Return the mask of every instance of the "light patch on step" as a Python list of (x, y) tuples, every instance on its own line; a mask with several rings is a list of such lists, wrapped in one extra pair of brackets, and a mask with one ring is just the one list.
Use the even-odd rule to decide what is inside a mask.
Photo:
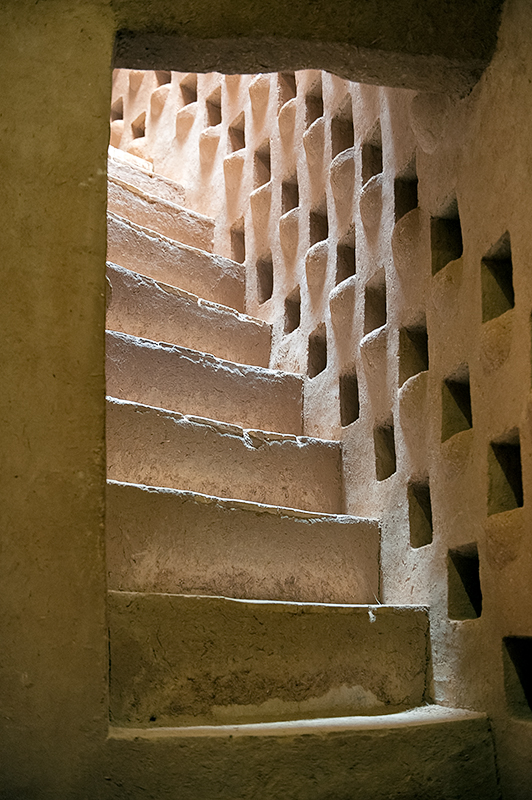
[(259, 705), (239, 705), (213, 706), (211, 710), (212, 718), (219, 724), (242, 723), (256, 721), (266, 722), (287, 720), (297, 718), (308, 718), (343, 716), (347, 715), (383, 713), (386, 707), (373, 693), (362, 686), (349, 686), (345, 685), (338, 687), (333, 687), (324, 694), (318, 697), (312, 697), (301, 702), (293, 701), (286, 701), (276, 698), (272, 698)]

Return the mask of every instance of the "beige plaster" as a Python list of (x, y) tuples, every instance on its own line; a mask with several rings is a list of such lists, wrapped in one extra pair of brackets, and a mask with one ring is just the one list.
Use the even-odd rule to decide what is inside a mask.
[[(527, 799), (531, 780), (530, 722), (513, 714), (504, 690), (502, 637), (530, 635), (528, 518), (530, 335), (530, 294), (527, 262), (530, 207), (529, 144), (530, 9), (524, 0), (509, 0), (505, 7), (498, 54), (469, 99), (444, 102), (410, 93), (361, 87), (347, 90), (357, 124), (353, 175), (332, 160), (327, 126), (315, 120), (295, 158), (291, 144), (307, 124), (301, 102), (288, 101), (279, 116), (279, 140), (270, 142), (271, 177), (256, 194), (245, 221), (248, 282), (247, 311), (273, 323), (273, 366), (306, 372), (308, 337), (326, 325), (327, 368), (306, 383), (305, 416), (307, 431), (343, 437), (347, 510), (383, 518), (383, 586), (386, 602), (430, 603), (435, 691), (438, 701), (488, 711), (494, 729), (503, 797)], [(484, 9), (475, 3), (473, 16), (446, 19), (456, 50), (416, 55), (411, 42), (450, 40), (421, 15), (409, 41), (399, 17), (389, 17), (391, 41), (408, 56), (394, 58), (393, 47), (370, 62), (362, 40), (359, 52), (342, 43), (329, 5), (320, 20), (324, 43), (288, 44), (297, 62), (285, 62), (287, 45), (249, 48), (249, 41), (182, 42), (179, 64), (164, 55), (176, 40), (144, 36), (147, 29), (176, 33), (176, 6), (114, 4), (115, 18), (104, 1), (58, 0), (37, 4), (19, 0), (4, 4), (0, 13), (6, 36), (1, 58), (3, 83), (2, 144), (4, 159), (2, 254), (13, 267), (5, 295), (4, 438), (10, 469), (6, 470), (3, 538), (2, 689), (2, 792), (8, 796), (70, 797), (134, 795), (147, 779), (152, 796), (160, 796), (176, 776), (186, 787), (179, 792), (218, 794), (241, 773), (242, 764), (293, 763), (301, 738), (285, 750), (244, 748), (234, 763), (207, 740), (187, 751), (168, 736), (159, 757), (164, 765), (154, 776), (152, 739), (106, 738), (106, 654), (101, 523), (103, 418), (104, 172), (112, 37), (116, 26), (145, 32), (120, 37), (121, 64), (134, 67), (140, 43), (151, 68), (221, 68), (230, 56), (256, 73), (260, 56), (271, 58), (272, 68), (336, 66), (343, 75), (438, 90), (444, 73), (462, 91), (471, 85), (470, 56), (486, 63), (494, 39), (478, 26)], [(404, 734), (413, 762), (401, 773), (402, 735), (381, 755), (386, 788), (372, 784), (374, 797), (389, 796), (390, 783), (400, 792), (415, 775), (424, 796), (445, 797), (450, 784), (466, 797), (473, 783), (486, 798), (495, 793), (485, 719), (465, 717), (455, 727)], [(226, 120), (219, 131), (198, 130), (200, 187), (213, 186), (206, 215), (216, 214), (225, 191), (214, 162), (220, 155), (223, 174), (236, 186), (214, 232), (215, 251), (231, 256), (231, 230), (238, 235), (248, 192), (255, 156), (222, 153)], [(484, 610), (478, 619), (450, 620), (447, 611), (447, 551), (477, 542)], [(482, 323), (481, 261), (508, 229), (511, 234), (516, 304), (504, 316)], [(525, 491), (523, 507), (487, 515), (494, 484), (489, 446), (519, 429)], [(465, 251), (433, 276), (428, 240), (429, 217), (448, 214), (456, 193)], [(473, 425), (442, 442), (442, 383), (464, 373), (469, 368)], [(334, 288), (334, 248), (351, 222), (343, 202), (351, 180), (364, 203), (356, 222), (357, 276)], [(391, 202), (393, 179), (406, 170), (416, 142), (420, 213), (405, 237), (396, 226)], [(430, 477), (434, 528), (432, 545), (410, 548), (407, 484)], [(271, 80), (260, 78), (250, 94), (247, 80), (226, 79), (227, 93), (247, 92), (256, 114), (251, 144), (264, 154), (271, 109), (279, 102)], [(419, 325), (424, 312), (429, 338), (429, 374), (402, 380), (400, 327)], [(296, 764), (322, 764), (329, 792), (358, 770), (346, 770), (337, 737), (306, 740), (310, 750)], [(322, 218), (326, 201), (330, 242), (311, 292), (306, 292), (305, 256), (311, 242), (310, 212)], [(358, 366), (361, 417), (342, 432), (337, 398), (339, 374)], [(307, 157), (314, 166), (301, 185), (302, 206), (281, 215), (280, 186)], [(381, 328), (365, 331), (366, 286), (377, 290), (384, 269), (388, 320)], [(361, 184), (363, 145), (375, 142), (376, 117), (380, 117), (384, 173)], [(389, 443), (389, 412), (393, 415), (397, 472), (376, 481), (375, 442)], [(271, 244), (274, 275), (272, 298), (258, 304), (255, 267), (260, 258), (266, 267)], [(324, 76), (327, 121), (345, 106), (346, 83)], [(283, 301), (300, 286), (302, 324), (284, 337)], [(172, 90), (161, 86), (148, 95), (153, 118), (165, 119)], [(184, 105), (169, 130), (184, 141), (199, 116)], [(214, 784), (199, 767), (210, 755), (228, 765)], [(300, 36), (312, 21), (305, 5), (289, 23)], [(204, 6), (195, 21), (207, 37), (216, 20)], [(273, 14), (258, 32), (274, 35), (284, 17)], [(264, 773), (258, 769), (245, 785), (253, 797)], [(115, 143), (133, 121), (127, 118), (114, 122)], [(318, 785), (301, 766), (301, 793)], [(149, 155), (150, 114), (145, 137), (136, 154)], [(465, 747), (476, 754), (468, 766), (458, 755)], [(219, 77), (207, 77), (210, 96), (221, 84)], [(449, 71), (448, 55), (461, 61)], [(375, 759), (375, 735), (367, 748)], [(425, 778), (438, 776), (430, 790)], [(359, 791), (370, 798), (367, 782)]]

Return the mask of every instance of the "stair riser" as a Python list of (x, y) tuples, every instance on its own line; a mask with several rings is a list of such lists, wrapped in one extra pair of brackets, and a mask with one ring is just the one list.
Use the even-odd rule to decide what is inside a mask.
[(110, 592), (108, 609), (110, 630), (111, 718), (115, 724), (130, 726), (232, 723), (357, 713), (385, 706), (416, 706), (424, 700), (428, 641), (428, 617), (425, 609), (352, 606), (306, 605), (242, 601), (208, 597)]
[(298, 736), (189, 737), (163, 738), (154, 741), (141, 738), (109, 738), (101, 775), (113, 776), (113, 780), (101, 781), (91, 795), (106, 800), (160, 800), (261, 800), (323, 800), (327, 798), (361, 800), (499, 800), (493, 744), (487, 719), (478, 718), (457, 722), (409, 725), (387, 729), (380, 726), (371, 729)]
[(140, 403), (235, 424), (248, 428), (257, 428), (285, 433), (302, 434), (302, 380), (297, 376), (223, 361), (195, 351), (168, 345), (160, 346), (151, 341), (108, 332), (106, 338), (106, 374), (108, 395)]
[(170, 343), (212, 354), (219, 358), (241, 363), (267, 367), (269, 362), (271, 332), (268, 325), (254, 321), (220, 306), (206, 303), (195, 297), (118, 266), (108, 263), (107, 274), (112, 288), (107, 313), (107, 328), (136, 336)]
[(240, 311), (244, 311), (245, 293), (245, 278), (243, 265), (222, 257), (180, 244), (145, 228), (129, 223), (127, 220), (113, 214), (107, 214), (107, 254), (108, 260), (124, 267), (185, 290), (212, 302), (219, 303)]
[(106, 516), (106, 551), (108, 570), (108, 587), (115, 590), (228, 596), (237, 598), (334, 603), (373, 603), (379, 594), (379, 530), (377, 522), (343, 517), (336, 519), (301, 518), (273, 513), (254, 506), (249, 508), (183, 493), (149, 490), (144, 487), (110, 483), (107, 489)]
[(138, 190), (110, 179), (108, 183), (108, 210), (137, 224), (150, 229), (181, 243), (207, 251), (212, 252), (213, 245), (214, 221), (202, 215), (167, 201), (146, 195)]
[(229, 428), (210, 426), (156, 409), (129, 403), (119, 403), (109, 400), (107, 407), (107, 446), (108, 478), (117, 481), (189, 490), (219, 497), (234, 498), (325, 513), (342, 513), (341, 453), (339, 443), (314, 440), (261, 441), (259, 446), (253, 446), (251, 439)]

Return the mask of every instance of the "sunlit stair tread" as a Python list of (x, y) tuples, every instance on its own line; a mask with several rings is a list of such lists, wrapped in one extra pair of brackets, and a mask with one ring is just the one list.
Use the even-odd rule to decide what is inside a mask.
[(337, 442), (260, 431), (222, 423), (215, 420), (189, 416), (155, 407), (108, 397), (107, 408), (107, 450), (108, 478), (118, 481), (187, 490), (222, 497), (239, 499), (325, 513), (342, 513), (341, 445)]
[(345, 603), (367, 603), (376, 601), (379, 593), (379, 527), (377, 521), (341, 515), (324, 515), (257, 503), (227, 499), (191, 492), (108, 481), (106, 508), (108, 587), (115, 590), (228, 596), (251, 599)]
[(225, 257), (207, 252), (203, 249), (183, 244), (169, 237), (110, 212), (107, 214), (107, 256), (109, 261), (147, 276), (181, 288), (207, 300), (227, 306), (243, 312), (245, 299), (245, 273), (243, 265)]
[(118, 179), (133, 186), (150, 195), (182, 206), (185, 202), (185, 188), (176, 182), (154, 171), (152, 163), (146, 161), (114, 147), (110, 146), (108, 152), (107, 172), (109, 177)]
[(166, 342), (208, 353), (225, 360), (258, 366), (268, 367), (270, 351), (271, 335), (270, 325), (229, 308), (203, 299), (183, 290), (108, 262), (107, 272), (110, 288), (110, 300), (107, 311), (107, 327), (112, 330), (126, 333), (137, 337)]
[(107, 330), (106, 337), (106, 365), (107, 393), (114, 397), (239, 425), (248, 428), (260, 428), (285, 433), (302, 434), (302, 378), (294, 374), (226, 361), (198, 351)]
[(109, 176), (108, 183), (108, 210), (133, 222), (188, 245), (212, 252), (214, 231), (214, 220), (206, 216), (166, 199), (155, 196), (117, 177)]

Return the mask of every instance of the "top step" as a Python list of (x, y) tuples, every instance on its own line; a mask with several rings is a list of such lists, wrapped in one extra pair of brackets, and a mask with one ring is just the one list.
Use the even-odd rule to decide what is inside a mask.
[(108, 152), (108, 159), (107, 170), (108, 176), (119, 180), (139, 189), (149, 195), (180, 205), (185, 205), (185, 188), (181, 185), (172, 180), (154, 172), (152, 163), (111, 146), (110, 146)]
[(213, 249), (214, 220), (201, 214), (187, 209), (171, 201), (154, 196), (120, 178), (108, 175), (108, 210), (137, 224), (184, 244), (212, 253)]

